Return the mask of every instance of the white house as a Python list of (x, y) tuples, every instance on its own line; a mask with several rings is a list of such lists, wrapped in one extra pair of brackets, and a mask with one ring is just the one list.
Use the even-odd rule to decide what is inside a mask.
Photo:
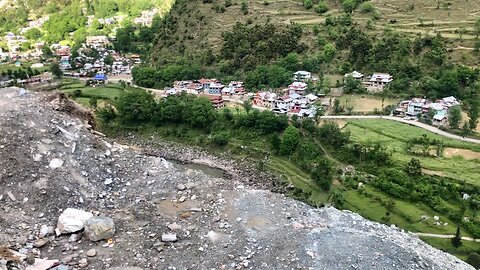
[(309, 94), (305, 96), (310, 102), (315, 102), (318, 98), (316, 95), (312, 94)]
[(311, 80), (312, 78), (312, 76), (310, 72), (306, 71), (298, 71), (294, 73), (295, 80), (300, 81), (304, 81)]
[(393, 76), (389, 75), (391, 74), (383, 73), (374, 73), (370, 78), (368, 81), (372, 86), (382, 87), (388, 84), (393, 81)]
[(302, 95), (304, 94), (308, 87), (308, 86), (306, 83), (302, 82), (294, 82), (288, 86), (289, 93), (291, 94), (296, 93)]
[(86, 39), (86, 45), (95, 49), (99, 49), (104, 48), (111, 43), (110, 42), (107, 36), (87, 36)]
[(362, 73), (355, 71), (353, 71), (353, 72), (345, 74), (344, 76), (345, 78), (349, 76), (353, 77), (355, 79), (359, 80), (363, 80), (364, 76)]

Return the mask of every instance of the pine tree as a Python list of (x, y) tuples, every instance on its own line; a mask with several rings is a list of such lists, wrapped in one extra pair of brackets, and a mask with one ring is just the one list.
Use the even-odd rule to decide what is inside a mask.
[(460, 225), (459, 227), (458, 225), (457, 230), (455, 235), (451, 240), (452, 245), (456, 248), (460, 247), (462, 245), (461, 238), (460, 229)]

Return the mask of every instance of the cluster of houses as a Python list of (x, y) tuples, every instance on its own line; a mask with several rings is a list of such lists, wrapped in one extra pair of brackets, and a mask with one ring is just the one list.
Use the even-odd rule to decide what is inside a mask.
[[(237, 81), (232, 81), (227, 85), (222, 84), (221, 82), (215, 79), (205, 79), (182, 81), (175, 81), (172, 87), (165, 89), (165, 96), (177, 95), (183, 92), (196, 95), (203, 95), (209, 97), (213, 106), (217, 109), (225, 107), (225, 101), (241, 101), (247, 98), (252, 98), (252, 105), (259, 108), (268, 109), (278, 114), (294, 114), (301, 118), (304, 117), (314, 117), (317, 110), (316, 101), (320, 98), (313, 94), (307, 94), (308, 85), (306, 82), (312, 79), (311, 73), (304, 71), (294, 72), (294, 82), (289, 85), (287, 89), (282, 90), (280, 94), (273, 92), (267, 92), (247, 93), (243, 82)], [(327, 101), (326, 105), (330, 105)]]
[(397, 106), (393, 112), (393, 115), (398, 116), (403, 116), (409, 119), (427, 118), (433, 115), (432, 120), (432, 125), (442, 127), (446, 127), (448, 124), (449, 111), (452, 107), (460, 105), (460, 103), (454, 96), (450, 96), (438, 100), (434, 102), (430, 100), (423, 98), (414, 98), (410, 100), (405, 100), (400, 102)]
[(231, 81), (228, 85), (224, 85), (216, 79), (207, 79), (203, 78), (198, 80), (178, 81), (174, 81), (173, 87), (165, 89), (165, 95), (177, 95), (183, 92), (185, 92), (189, 94), (206, 96), (210, 98), (215, 109), (225, 108), (224, 98), (232, 98), (241, 99), (246, 93), (242, 82), (238, 81)]
[(373, 93), (375, 93), (382, 92), (385, 87), (393, 81), (393, 76), (387, 73), (374, 73), (370, 76), (365, 77), (363, 74), (357, 71), (353, 71), (353, 72), (345, 74), (344, 78), (351, 77), (357, 80), (361, 81), (366, 88), (368, 92)]
[[(253, 101), (254, 105), (271, 109), (274, 112), (278, 114), (287, 114), (296, 115), (301, 118), (306, 117), (314, 117), (316, 113), (317, 109), (319, 109), (316, 104), (318, 104), (319, 96), (312, 94), (307, 94), (308, 84), (301, 80), (308, 80), (312, 77), (305, 76), (306, 72), (295, 72), (295, 81), (289, 85), (287, 89), (282, 90), (280, 94), (273, 92), (259, 92), (255, 94)], [(330, 104), (322, 102), (322, 106)], [(301, 77), (298, 76), (302, 73)]]

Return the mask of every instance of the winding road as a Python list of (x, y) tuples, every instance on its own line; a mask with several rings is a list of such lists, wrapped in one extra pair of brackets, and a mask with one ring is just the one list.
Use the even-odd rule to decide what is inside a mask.
[(403, 123), (421, 128), (439, 135), (454, 139), (471, 143), (480, 144), (480, 140), (476, 139), (463, 137), (443, 131), (433, 126), (416, 121), (412, 120), (407, 120), (402, 118), (390, 116), (357, 116), (322, 116), (321, 119), (331, 120), (366, 119), (384, 119)]

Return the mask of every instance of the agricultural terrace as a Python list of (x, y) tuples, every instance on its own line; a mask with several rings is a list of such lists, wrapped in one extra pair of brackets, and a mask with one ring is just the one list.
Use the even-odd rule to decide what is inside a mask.
[[(402, 164), (408, 162), (412, 157), (412, 153), (407, 153), (407, 144), (408, 140), (418, 138), (425, 135), (432, 139), (442, 142), (444, 148), (440, 156), (435, 156), (437, 153), (432, 153), (433, 145), (429, 152), (432, 156), (426, 156), (422, 154), (413, 154), (420, 160), (425, 172), (438, 175), (473, 184), (480, 185), (480, 146), (443, 137), (417, 127), (386, 120), (368, 120), (355, 120), (349, 121), (345, 128), (349, 130), (354, 141), (362, 143), (366, 143), (377, 142), (386, 147), (391, 151), (393, 159)], [(466, 156), (461, 155), (466, 153)]]

